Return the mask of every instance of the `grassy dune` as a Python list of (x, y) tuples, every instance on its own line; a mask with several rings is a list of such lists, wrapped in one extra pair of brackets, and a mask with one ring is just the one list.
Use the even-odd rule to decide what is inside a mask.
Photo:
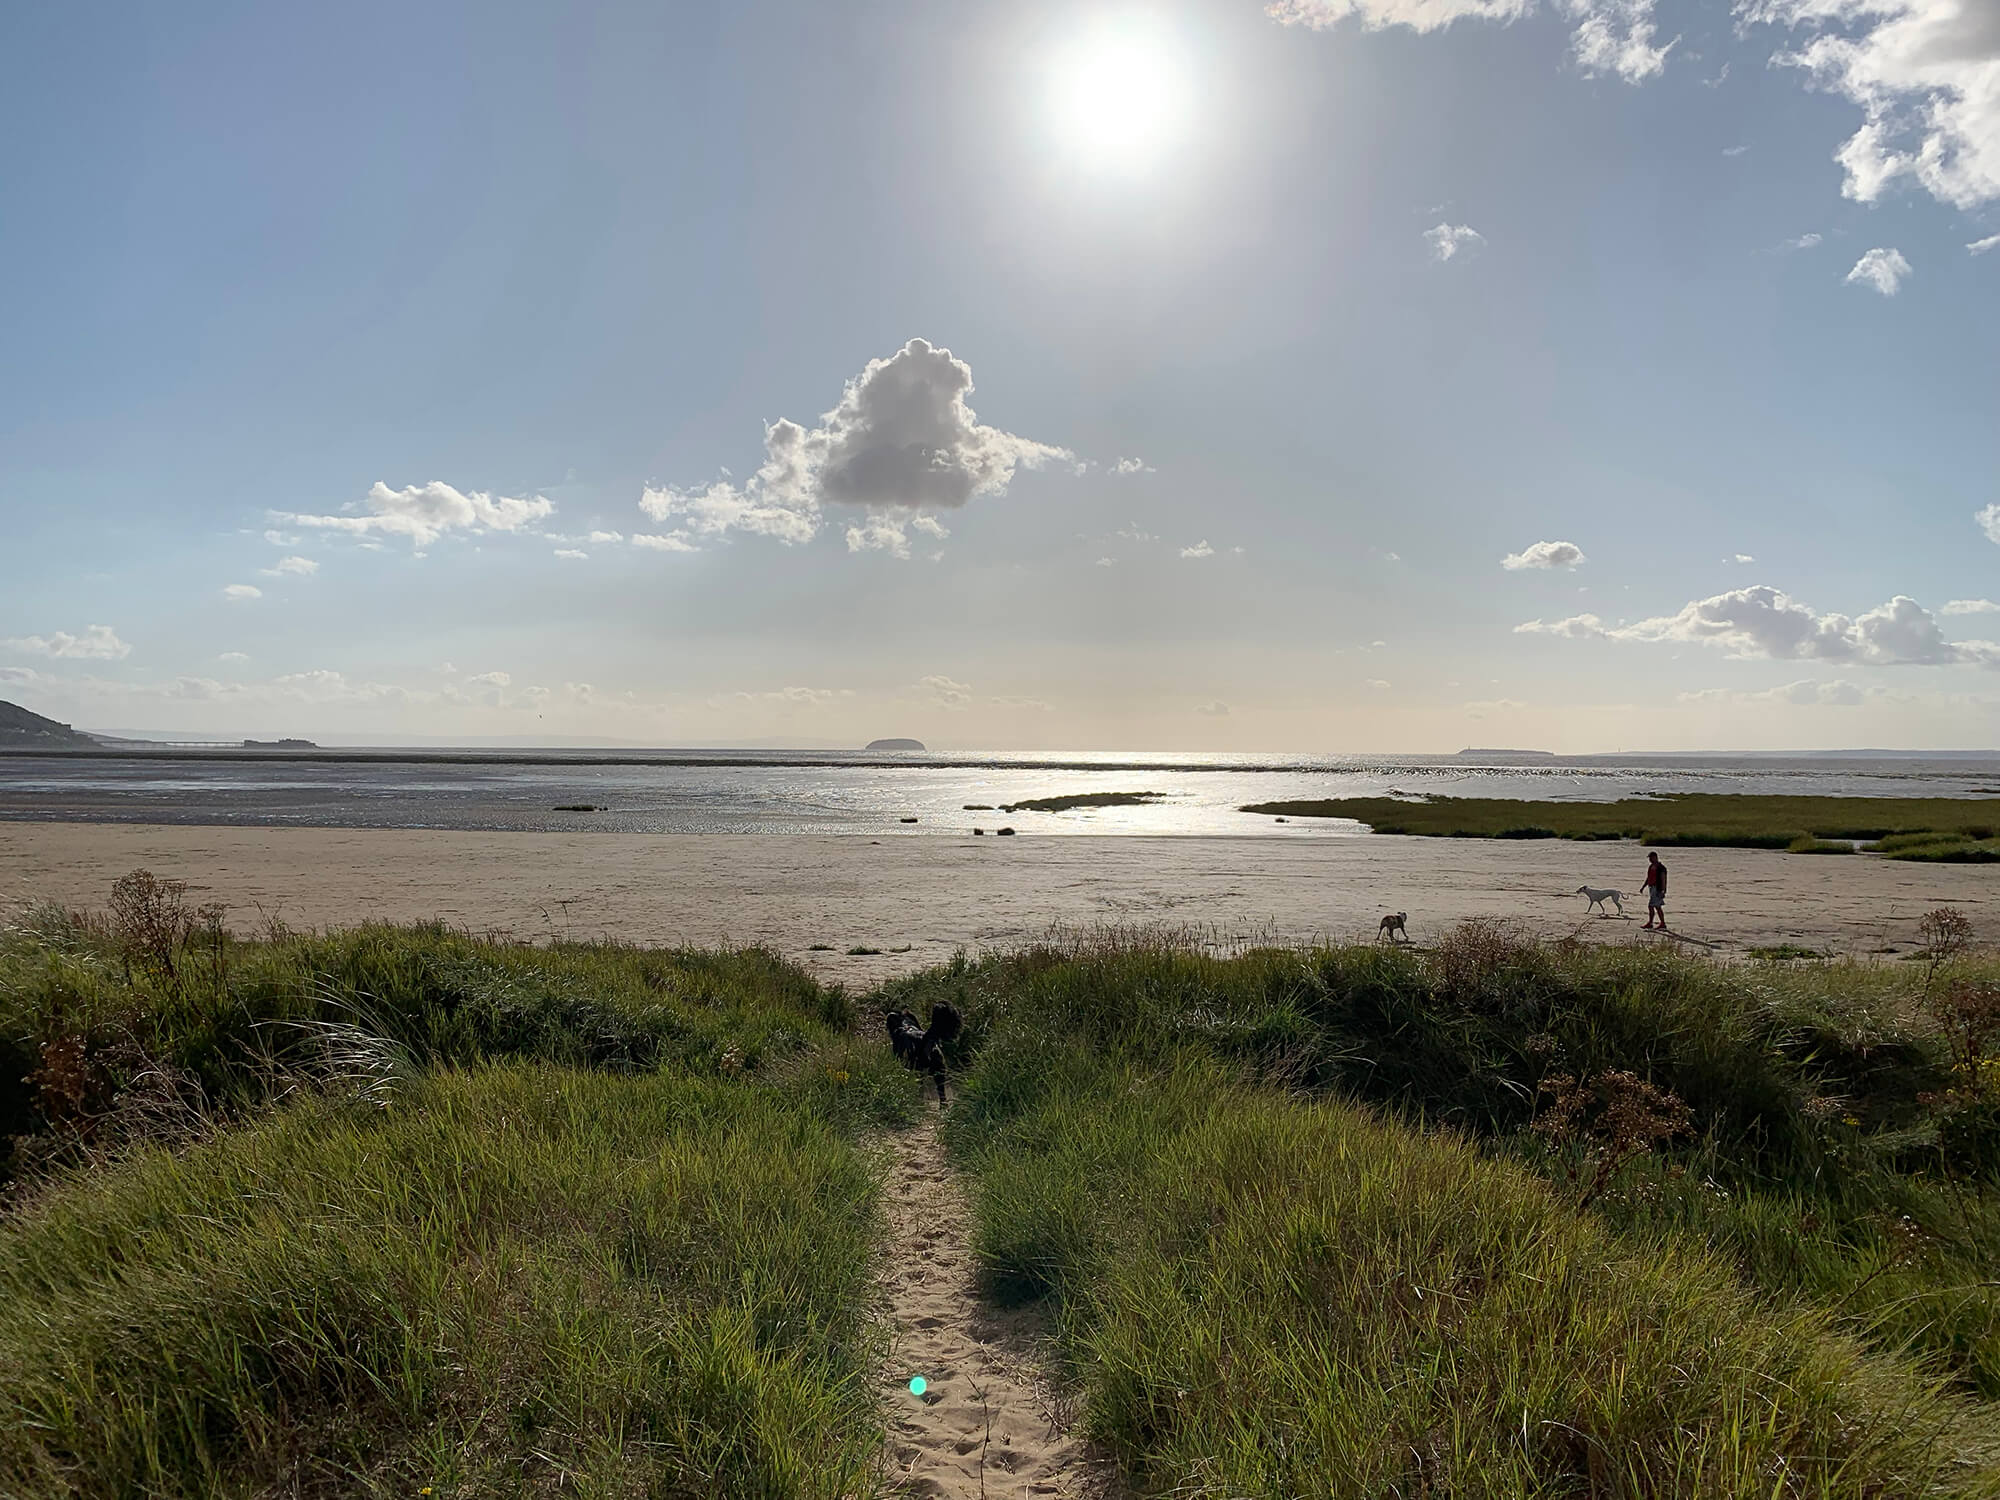
[[(982, 1247), (1004, 1292), (1052, 1298), (1098, 1434), (1155, 1484), (1206, 1494), (1289, 1495), (1324, 1471), (1335, 1494), (1986, 1494), (1994, 1479), (1959, 1462), (1994, 1455), (2000, 1376), (2000, 1218), (1991, 1189), (2000, 1143), (1992, 1091), (1947, 1107), (1936, 1099), (1965, 1078), (1905, 969), (1723, 967), (1660, 953), (1537, 945), (1473, 926), (1430, 955), (1354, 949), (1216, 958), (1143, 946), (1018, 955), (907, 981), (902, 1002), (949, 995), (969, 1013), (976, 1058), (951, 1138), (978, 1180)], [(1534, 1129), (1542, 1083), (1625, 1070), (1673, 1091), (1688, 1107), (1691, 1135), (1635, 1154), (1580, 1211), (1604, 1153), (1593, 1141), (1552, 1142)]]
[(230, 940), (155, 888), (114, 923), (46, 912), (0, 936), (0, 1074), (16, 1182), (0, 1221), (0, 1495), (200, 1494), (865, 1496), (882, 1493), (869, 1267), (881, 1230), (869, 1133), (915, 1120), (920, 1088), (875, 1039), (877, 1007), (955, 1002), (967, 1015), (946, 1139), (973, 1181), (979, 1248), (997, 1297), (1047, 1299), (1090, 1426), (1144, 1493), (1216, 1497), (1431, 1495), (1977, 1496), (1996, 1492), (2000, 1446), (2000, 966), (1956, 953), (1933, 965), (1717, 965), (1660, 951), (1533, 943), (1472, 923), (1427, 952), (1365, 947), (1210, 956), (1162, 942), (1083, 941), (925, 971), (858, 1003), (769, 955), (506, 944), (424, 927)]
[(0, 1030), (12, 1050), (18, 1205), (0, 1225), (0, 1495), (107, 1496), (186, 1494), (635, 1494), (849, 1497), (873, 1492), (880, 1427), (866, 1378), (873, 1336), (864, 1310), (879, 1216), (861, 1131), (915, 1118), (916, 1080), (844, 1035), (849, 1002), (769, 955), (511, 946), (423, 928), (182, 947), (171, 976), (112, 930), (48, 915), (0, 940)]
[[(1378, 833), (1461, 838), (1564, 838), (1582, 840), (1634, 839), (1658, 846), (1727, 846), (1826, 852), (1825, 841), (1883, 840), (1879, 851), (1903, 858), (1972, 859), (2000, 858), (2000, 802), (1974, 799), (1758, 796), (1729, 794), (1678, 794), (1605, 803), (1442, 797), (1420, 801), (1386, 798), (1355, 798), (1249, 804), (1242, 811), (1288, 817), (1335, 817), (1359, 820)], [(1922, 835), (1909, 841), (1891, 836)]]

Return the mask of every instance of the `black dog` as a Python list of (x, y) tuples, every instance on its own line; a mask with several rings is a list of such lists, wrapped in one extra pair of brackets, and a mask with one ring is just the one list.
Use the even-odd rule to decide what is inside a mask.
[(919, 1029), (914, 1014), (897, 1010), (886, 1011), (885, 1020), (892, 1051), (910, 1068), (929, 1072), (934, 1082), (941, 1105), (946, 1099), (943, 1044), (957, 1038), (962, 1030), (962, 1020), (954, 1006), (941, 1000), (933, 1006), (929, 1028)]

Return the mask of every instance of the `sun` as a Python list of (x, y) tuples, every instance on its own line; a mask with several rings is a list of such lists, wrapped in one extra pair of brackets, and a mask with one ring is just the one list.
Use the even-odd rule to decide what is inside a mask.
[(1191, 102), (1187, 63), (1179, 38), (1158, 15), (1134, 11), (1102, 16), (1061, 47), (1052, 60), (1049, 78), (1050, 123), (1058, 150), (1086, 167), (1135, 172), (1166, 159), (1186, 131)]

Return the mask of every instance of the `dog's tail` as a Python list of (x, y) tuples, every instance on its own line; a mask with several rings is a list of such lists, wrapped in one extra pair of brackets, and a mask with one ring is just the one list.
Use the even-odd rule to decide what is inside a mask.
[(924, 1034), (926, 1043), (944, 1043), (957, 1039), (963, 1030), (963, 1023), (959, 1012), (948, 1001), (939, 1001), (934, 1004), (929, 1025)]

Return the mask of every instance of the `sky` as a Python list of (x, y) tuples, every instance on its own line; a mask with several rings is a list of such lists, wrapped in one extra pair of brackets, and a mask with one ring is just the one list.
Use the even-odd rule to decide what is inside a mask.
[(0, 696), (85, 728), (370, 743), (503, 740), (843, 745), (907, 735), (939, 748), (1341, 752), (2000, 746), (2000, 0), (1233, 0), (626, 4), (74, 4), (0, 10)]

